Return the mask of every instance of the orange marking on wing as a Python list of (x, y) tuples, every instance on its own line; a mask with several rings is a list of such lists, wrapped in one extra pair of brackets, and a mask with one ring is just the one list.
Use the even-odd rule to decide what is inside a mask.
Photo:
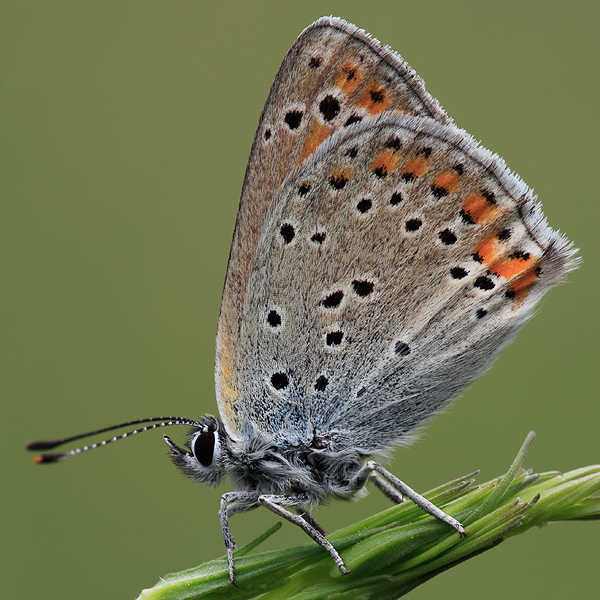
[(317, 149), (330, 134), (329, 130), (321, 123), (315, 119), (311, 126), (311, 130), (306, 139), (305, 142), (300, 159), (300, 164), (302, 164), (306, 159), (309, 156)]
[(427, 170), (427, 163), (425, 159), (417, 157), (408, 160), (403, 170), (403, 174), (411, 176), (412, 180), (418, 178), (425, 174)]
[[(352, 178), (353, 174), (353, 170), (347, 167), (342, 167), (337, 169), (336, 169), (331, 172), (331, 179), (339, 182), (343, 181), (347, 182)], [(341, 186), (345, 185), (345, 183)]]
[(367, 109), (372, 114), (377, 114), (386, 110), (387, 110), (391, 103), (391, 101), (386, 89), (376, 84), (371, 84), (364, 90), (357, 102), (357, 104)]
[(354, 93), (364, 78), (364, 71), (360, 70), (355, 64), (350, 63), (346, 63), (342, 68), (340, 73), (334, 85), (339, 88), (349, 95)]
[(433, 185), (438, 188), (442, 188), (446, 190), (447, 193), (452, 193), (458, 189), (459, 185), (459, 177), (455, 173), (451, 172), (446, 172), (440, 174), (434, 181)]
[(536, 261), (512, 283), (509, 289), (512, 298), (519, 302), (524, 300), (532, 286), (535, 284), (539, 276), (539, 268), (540, 260)]
[(489, 203), (485, 196), (481, 194), (468, 196), (463, 202), (462, 209), (470, 218), (472, 222), (477, 224), (490, 219), (496, 214), (498, 210), (495, 204)]
[[(502, 250), (498, 243), (496, 233), (494, 235), (483, 239), (477, 243), (474, 249), (474, 254), (476, 254), (480, 257), (482, 264), (487, 264), (493, 261), (497, 254)], [(490, 269), (491, 272), (496, 273)]]
[(507, 279), (511, 279), (526, 270), (536, 258), (528, 254), (527, 258), (523, 257), (511, 258), (505, 261), (498, 261), (489, 266), (490, 272)]
[(390, 173), (396, 169), (399, 163), (401, 158), (401, 154), (393, 149), (392, 148), (388, 148), (377, 157), (372, 164), (371, 170), (374, 171), (377, 169), (381, 169), (387, 173)]
[(237, 407), (239, 404), (239, 395), (237, 391), (236, 378), (236, 371), (234, 368), (234, 359), (231, 352), (231, 344), (228, 336), (225, 336), (222, 345), (223, 351), (220, 362), (220, 370), (219, 375), (220, 379), (221, 397), (222, 407), (224, 414), (222, 415), (225, 421), (234, 426), (238, 426), (238, 414)]

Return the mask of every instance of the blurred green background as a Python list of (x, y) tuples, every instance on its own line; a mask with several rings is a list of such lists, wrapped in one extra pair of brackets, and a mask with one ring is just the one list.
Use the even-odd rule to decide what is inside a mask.
[[(537, 470), (568, 469), (600, 462), (599, 299), (600, 250), (598, 193), (600, 68), (599, 4), (586, 1), (324, 2), (4, 2), (0, 8), (1, 294), (2, 494), (0, 592), (4, 598), (80, 599), (132, 598), (163, 575), (224, 554), (217, 514), (220, 490), (195, 487), (170, 464), (160, 432), (150, 433), (57, 465), (38, 467), (23, 449), (25, 440), (66, 435), (132, 418), (173, 414), (193, 417), (216, 411), (213, 383), (214, 337), (226, 264), (247, 158), (262, 106), (284, 54), (302, 29), (322, 15), (335, 14), (353, 22), (402, 54), (457, 123), (503, 157), (538, 192), (551, 225), (564, 231), (581, 249), (584, 265), (546, 299), (540, 312), (483, 378), (428, 428), (420, 442), (396, 453), (391, 469), (419, 492), (481, 467), (480, 482), (504, 472), (530, 428), (539, 433), (526, 463)], [(413, 599), (590, 597), (597, 595), (600, 523), (571, 523), (532, 531), (431, 581), (411, 594)], [(319, 511), (318, 518), (330, 531), (388, 506), (379, 493), (357, 503), (336, 503)], [(231, 520), (237, 541), (243, 544), (278, 520), (264, 509)], [(286, 523), (265, 549), (305, 543), (305, 535)], [(169, 432), (181, 443), (184, 429)]]

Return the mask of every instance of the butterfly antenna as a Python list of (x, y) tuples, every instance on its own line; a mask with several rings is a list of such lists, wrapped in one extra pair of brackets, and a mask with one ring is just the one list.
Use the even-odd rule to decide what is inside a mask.
[(34, 461), (39, 464), (52, 463), (61, 461), (86, 451), (94, 449), (139, 433), (167, 426), (176, 425), (186, 425), (196, 427), (200, 427), (202, 424), (195, 420), (179, 417), (170, 416), (168, 417), (159, 417), (140, 419), (126, 422), (108, 427), (95, 430), (74, 436), (62, 438), (54, 440), (45, 440), (28, 442), (25, 447), (28, 450), (49, 450), (69, 442), (129, 426), (145, 423), (153, 423), (152, 425), (148, 425), (96, 443), (88, 445), (65, 452), (57, 453), (40, 454), (35, 457)]

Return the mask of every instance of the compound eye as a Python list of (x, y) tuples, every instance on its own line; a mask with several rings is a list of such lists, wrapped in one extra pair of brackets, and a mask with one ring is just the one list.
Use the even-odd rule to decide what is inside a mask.
[(194, 455), (203, 467), (207, 467), (211, 465), (214, 456), (215, 438), (215, 432), (211, 431), (205, 431), (196, 437), (194, 441), (192, 450)]

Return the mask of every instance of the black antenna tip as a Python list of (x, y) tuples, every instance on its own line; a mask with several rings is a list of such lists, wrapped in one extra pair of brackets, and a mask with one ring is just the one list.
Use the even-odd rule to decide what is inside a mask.
[(40, 441), (35, 441), (29, 442), (25, 445), (25, 449), (34, 451), (35, 450), (48, 450), (54, 448), (63, 442), (59, 440), (42, 440)]
[(46, 454), (42, 455), (42, 454), (36, 456), (34, 460), (36, 464), (46, 464), (59, 462), (68, 456), (64, 453), (58, 453), (56, 454)]

